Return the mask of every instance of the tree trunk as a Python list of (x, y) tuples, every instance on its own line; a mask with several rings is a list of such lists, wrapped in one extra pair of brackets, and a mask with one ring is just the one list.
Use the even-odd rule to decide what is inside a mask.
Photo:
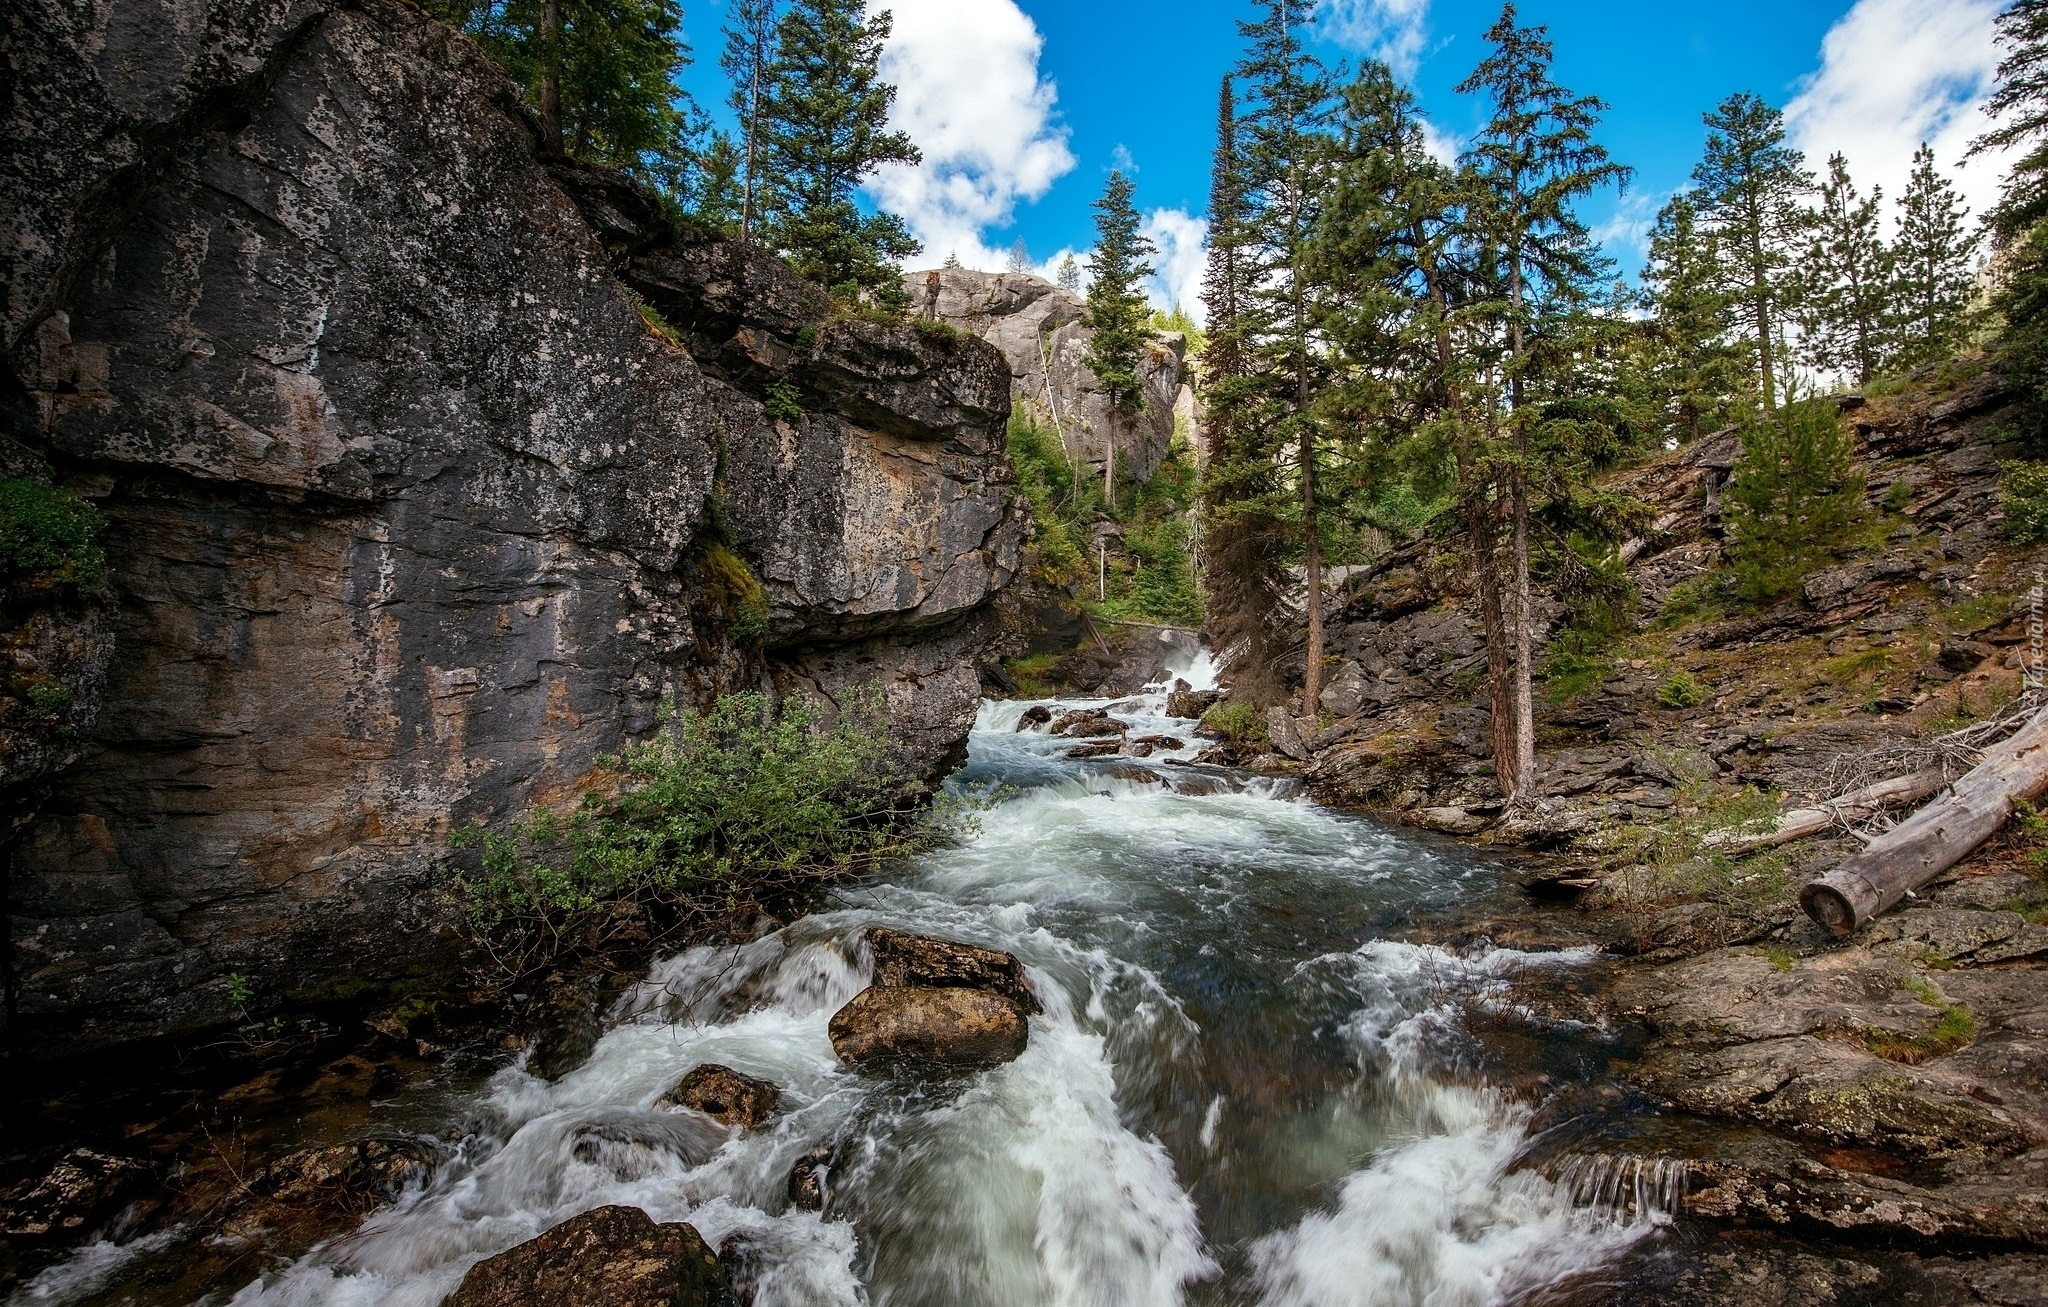
[(1321, 562), (1313, 443), (1305, 432), (1301, 447), (1302, 463), (1301, 468), (1305, 542), (1306, 584), (1306, 654), (1303, 714), (1311, 717), (1318, 711), (1324, 652), (1324, 618), (1322, 597)]
[(1115, 508), (1115, 442), (1117, 419), (1113, 408), (1112, 409), (1107, 430), (1105, 434), (1105, 459), (1104, 476), (1105, 498), (1108, 509), (1113, 512)]
[(1971, 853), (2008, 821), (2016, 801), (2033, 799), (2048, 789), (2048, 709), (2043, 709), (2012, 737), (1986, 750), (1978, 765), (1954, 783), (1949, 792), (1801, 891), (1800, 902), (1813, 919), (1837, 936), (1846, 936)]
[(1805, 839), (1843, 824), (1865, 819), (1889, 808), (1922, 801), (1939, 790), (1947, 780), (1941, 768), (1930, 768), (1852, 790), (1814, 807), (1791, 810), (1781, 814), (1772, 830), (1758, 833), (1718, 833), (1707, 838), (1707, 845), (1735, 857)]
[(1513, 628), (1510, 658), (1510, 698), (1513, 715), (1515, 781), (1511, 796), (1519, 796), (1533, 787), (1535, 765), (1532, 681), (1533, 623), (1529, 555), (1529, 511), (1526, 467), (1518, 463), (1513, 478), (1512, 505), (1512, 588), (1508, 598)]
[(563, 152), (563, 127), (560, 96), (560, 72), (562, 64), (560, 0), (546, 0), (543, 11), (543, 25), (545, 29), (545, 62), (541, 78), (539, 114), (544, 151), (557, 156)]

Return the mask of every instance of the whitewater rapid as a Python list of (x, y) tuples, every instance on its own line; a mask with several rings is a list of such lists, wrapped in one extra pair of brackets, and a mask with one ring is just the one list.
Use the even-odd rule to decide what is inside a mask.
[[(1475, 1012), (1541, 1024), (1516, 995), (1586, 965), (1583, 953), (1457, 952), (1382, 937), (1412, 916), (1499, 890), (1500, 872), (1464, 853), (1314, 807), (1281, 783), (1193, 765), (1192, 723), (1169, 719), (1158, 687), (1137, 699), (1053, 705), (1107, 707), (1139, 733), (1177, 735), (1189, 745), (1144, 759), (1066, 760), (1067, 741), (1015, 728), (1028, 704), (986, 703), (955, 790), (988, 800), (971, 837), (843, 894), (836, 905), (746, 945), (693, 948), (659, 962), (618, 1004), (587, 1063), (552, 1083), (508, 1065), (467, 1105), (430, 1177), (348, 1235), (209, 1301), (248, 1305), (429, 1307), (454, 1289), (470, 1265), (597, 1205), (623, 1203), (698, 1227), (764, 1307), (1156, 1307), (1208, 1302), (1310, 1307), (1463, 1307), (1515, 1301), (1597, 1270), (1665, 1220), (1660, 1204), (1590, 1201), (1583, 1185), (1521, 1167), (1534, 1106), (1476, 1073)], [(915, 1083), (862, 1075), (838, 1065), (825, 1032), (830, 1014), (868, 983), (861, 931), (875, 922), (1007, 949), (1024, 960), (1045, 1006), (1018, 1061), (964, 1078)], [(782, 1087), (782, 1111), (759, 1131), (733, 1135), (701, 1116), (652, 1106), (686, 1070), (718, 1061)], [(791, 1167), (820, 1149), (831, 1156), (826, 1212), (795, 1211), (786, 1197)], [(1206, 663), (1178, 670), (1197, 686), (1214, 679)]]

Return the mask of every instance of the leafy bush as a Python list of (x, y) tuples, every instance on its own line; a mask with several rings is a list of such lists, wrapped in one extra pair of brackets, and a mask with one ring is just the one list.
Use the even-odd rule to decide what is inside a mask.
[(763, 403), (764, 414), (773, 419), (794, 421), (802, 419), (805, 415), (798, 391), (789, 382), (777, 380), (766, 388)]
[(1692, 708), (1704, 701), (1707, 691), (1689, 672), (1681, 670), (1674, 673), (1661, 684), (1654, 695), (1659, 706), (1669, 709), (1679, 710)]
[(2031, 460), (2013, 460), (2000, 463), (2000, 481), (2006, 533), (2014, 541), (2022, 544), (2048, 540), (2048, 464)]
[(1735, 538), (1731, 560), (1738, 593), (1752, 604), (1771, 603), (1796, 591), (1804, 575), (1826, 562), (1845, 542), (1864, 514), (1862, 477), (1853, 466), (1851, 440), (1831, 400), (1813, 399), (1789, 402), (1775, 413), (1759, 416), (1742, 433), (1742, 451), (1726, 496)]
[(42, 482), (21, 478), (0, 478), (0, 583), (30, 583), (88, 589), (105, 579), (105, 558), (98, 539), (105, 523), (98, 512), (74, 493)]
[(482, 849), (474, 870), (458, 872), (454, 883), (473, 936), (510, 979), (551, 963), (566, 950), (598, 947), (625, 931), (662, 932), (680, 925), (788, 912), (830, 880), (934, 844), (944, 826), (939, 811), (918, 803), (918, 783), (893, 743), (877, 695), (851, 706), (829, 725), (807, 706), (791, 704), (776, 712), (760, 693), (721, 697), (708, 712), (683, 712), (666, 723), (656, 737), (607, 762), (615, 782), (570, 813), (535, 812), (501, 833), (477, 825), (458, 832), (453, 844)]
[(1203, 715), (1200, 724), (1204, 730), (1235, 745), (1263, 745), (1268, 741), (1265, 717), (1251, 703), (1240, 701), (1227, 701), (1213, 706)]

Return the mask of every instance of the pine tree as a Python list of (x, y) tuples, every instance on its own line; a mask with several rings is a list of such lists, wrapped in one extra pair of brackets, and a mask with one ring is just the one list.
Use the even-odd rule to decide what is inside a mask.
[(699, 178), (695, 188), (694, 209), (698, 218), (729, 235), (742, 236), (745, 210), (743, 154), (730, 136), (721, 131), (713, 133), (710, 145), (702, 152), (699, 161)]
[(1852, 442), (1831, 399), (1789, 400), (1781, 409), (1761, 415), (1742, 432), (1742, 449), (1726, 497), (1734, 539), (1731, 559), (1739, 593), (1752, 603), (1769, 603), (1796, 592), (1805, 573), (1824, 563), (1863, 515), (1863, 483), (1852, 462)]
[(1510, 3), (1485, 37), (1495, 47), (1458, 90), (1485, 94), (1493, 113), (1468, 150), (1475, 183), (1472, 225), (1498, 283), (1488, 312), (1496, 332), (1502, 388), (1485, 413), (1491, 431), (1503, 424), (1466, 494), (1488, 487), (1505, 509), (1504, 553), (1474, 560), (1480, 571), (1496, 574), (1506, 658), (1502, 667), (1489, 621), (1490, 698), (1496, 774), (1510, 801), (1528, 792), (1534, 783), (1533, 625), (1530, 567), (1530, 502), (1546, 476), (1535, 431), (1543, 410), (1532, 402), (1546, 356), (1569, 360), (1575, 351), (1565, 338), (1585, 328), (1585, 309), (1607, 268), (1572, 206), (1576, 199), (1606, 184), (1625, 185), (1629, 174), (1591, 138), (1606, 105), (1595, 97), (1575, 95), (1551, 79), (1552, 49), (1544, 26), (1521, 27)]
[(776, 29), (777, 50), (764, 109), (764, 208), (772, 241), (804, 276), (827, 287), (878, 292), (886, 301), (900, 304), (905, 298), (895, 261), (915, 254), (920, 247), (900, 218), (886, 213), (865, 216), (854, 203), (854, 189), (881, 164), (921, 162), (921, 154), (905, 133), (886, 129), (896, 88), (881, 80), (878, 64), (892, 24), (887, 10), (865, 16), (862, 0), (793, 0)]
[(2014, 0), (1997, 16), (1998, 42), (2005, 51), (1997, 72), (1997, 85), (1983, 111), (1998, 126), (1971, 144), (1971, 155), (2021, 146), (2024, 152), (2006, 176), (2000, 201), (1986, 217), (2002, 242), (2015, 243), (2037, 223), (2048, 217), (2048, 0)]
[(1057, 285), (1070, 293), (1079, 294), (1081, 290), (1081, 273), (1079, 264), (1072, 254), (1065, 254), (1057, 268)]
[(1723, 269), (1723, 285), (1732, 297), (1741, 329), (1747, 338), (1760, 393), (1766, 408), (1775, 407), (1781, 388), (1785, 330), (1797, 300), (1796, 263), (1805, 242), (1807, 219), (1801, 202), (1814, 186), (1800, 153), (1784, 144), (1783, 114), (1751, 93), (1734, 94), (1703, 118), (1709, 130), (1704, 156), (1693, 172), (1699, 213), (1714, 234)]
[(1019, 236), (1013, 244), (1007, 258), (1006, 270), (1012, 274), (1030, 273), (1033, 267), (1028, 248), (1024, 238)]
[(1281, 601), (1279, 525), (1273, 511), (1276, 467), (1241, 415), (1253, 397), (1240, 306), (1249, 292), (1243, 250), (1252, 237), (1237, 141), (1237, 111), (1232, 77), (1221, 79), (1209, 201), (1209, 242), (1202, 293), (1207, 315), (1209, 342), (1201, 360), (1200, 383), (1204, 394), (1206, 459), (1202, 477), (1205, 603), (1208, 621), (1238, 693), (1255, 702), (1267, 702), (1285, 695), (1275, 650)]
[(1889, 328), (1893, 260), (1879, 233), (1880, 190), (1861, 198), (1848, 174), (1846, 158), (1838, 152), (1829, 158), (1827, 178), (1821, 183), (1819, 208), (1810, 221), (1810, 240), (1799, 265), (1801, 349), (1807, 364), (1823, 372), (1849, 374), (1861, 386), (1889, 362), (1892, 351)]
[(1974, 259), (1981, 237), (1978, 231), (1966, 225), (1967, 211), (1956, 195), (1952, 183), (1936, 169), (1933, 152), (1924, 142), (1914, 154), (1914, 168), (1898, 204), (1899, 220), (1893, 247), (1893, 282), (1891, 291), (1900, 361), (1909, 366), (1945, 358), (1963, 346), (1969, 327), (1969, 311), (1974, 288)]
[(1320, 312), (1310, 270), (1330, 159), (1329, 122), (1334, 94), (1329, 73), (1306, 48), (1304, 30), (1315, 14), (1296, 0), (1258, 0), (1262, 18), (1238, 26), (1249, 47), (1234, 73), (1246, 96), (1235, 129), (1237, 201), (1242, 211), (1233, 258), (1236, 285), (1232, 332), (1243, 372), (1232, 399), (1233, 438), (1246, 458), (1293, 456), (1293, 513), (1306, 574), (1304, 704), (1312, 707), (1320, 694), (1323, 656), (1322, 540), (1324, 519), (1317, 486), (1325, 437), (1315, 404), (1325, 366), (1315, 328)]
[(1155, 248), (1140, 232), (1141, 219), (1133, 203), (1134, 185), (1121, 171), (1112, 170), (1101, 198), (1094, 203), (1097, 242), (1090, 260), (1090, 282), (1083, 322), (1092, 335), (1087, 361), (1110, 404), (1111, 428), (1105, 434), (1104, 484), (1106, 501), (1112, 510), (1116, 504), (1115, 457), (1118, 427), (1131, 421), (1142, 408), (1144, 393), (1138, 370), (1149, 336), (1149, 310), (1142, 282), (1155, 271), (1145, 259)]
[(764, 117), (776, 57), (775, 35), (778, 18), (776, 0), (733, 0), (728, 25), (724, 28), (725, 46), (720, 63), (732, 84), (728, 102), (738, 118), (744, 148), (739, 170), (741, 194), (737, 228), (742, 239), (750, 239), (755, 232)]
[(627, 171), (684, 200), (693, 185), (694, 141), (701, 129), (700, 114), (675, 80), (689, 63), (690, 49), (681, 40), (681, 9), (676, 0), (431, 0), (432, 13), (471, 34), (511, 75), (539, 116), (544, 151)]
[(1659, 402), (1665, 405), (1671, 435), (1688, 442), (1727, 420), (1742, 386), (1742, 354), (1728, 342), (1732, 324), (1730, 297), (1717, 283), (1717, 254), (1714, 235), (1700, 227), (1692, 200), (1682, 192), (1661, 209), (1649, 243), (1649, 262), (1642, 277), (1652, 312), (1649, 335), (1650, 374)]

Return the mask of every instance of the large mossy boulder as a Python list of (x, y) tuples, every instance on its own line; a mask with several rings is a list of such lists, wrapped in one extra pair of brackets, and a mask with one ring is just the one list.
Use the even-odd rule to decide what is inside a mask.
[(737, 1307), (725, 1268), (694, 1227), (683, 1223), (658, 1224), (639, 1208), (615, 1205), (584, 1212), (519, 1245), (473, 1266), (446, 1307), (568, 1307), (572, 1304), (611, 1307)]

